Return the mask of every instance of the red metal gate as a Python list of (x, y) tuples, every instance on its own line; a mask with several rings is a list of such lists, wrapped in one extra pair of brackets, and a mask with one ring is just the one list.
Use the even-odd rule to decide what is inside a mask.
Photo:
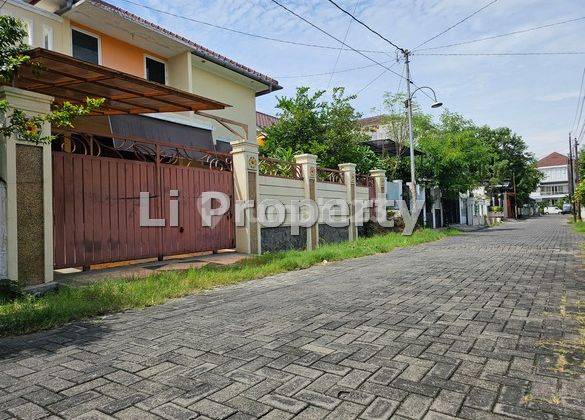
[[(230, 212), (221, 217), (218, 224), (213, 227), (203, 227), (196, 201), (204, 191), (219, 191), (233, 197), (232, 171), (215, 170), (203, 167), (199, 168), (160, 163), (161, 159), (152, 162), (60, 152), (53, 152), (54, 256), (54, 268), (79, 267), (95, 264), (230, 248), (234, 247), (234, 234), (235, 230)], [(139, 216), (140, 192), (150, 192), (150, 218), (166, 218), (165, 227), (141, 227)], [(170, 190), (178, 190), (179, 216), (179, 226), (169, 227)]]

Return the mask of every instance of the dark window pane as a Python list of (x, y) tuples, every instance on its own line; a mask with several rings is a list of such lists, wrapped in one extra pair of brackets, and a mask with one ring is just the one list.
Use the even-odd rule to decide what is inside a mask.
[(73, 58), (74, 57), (84, 61), (96, 64), (99, 64), (98, 42), (97, 38), (75, 30), (72, 30)]
[(161, 62), (146, 57), (146, 76), (147, 80), (157, 82), (165, 85), (165, 64)]

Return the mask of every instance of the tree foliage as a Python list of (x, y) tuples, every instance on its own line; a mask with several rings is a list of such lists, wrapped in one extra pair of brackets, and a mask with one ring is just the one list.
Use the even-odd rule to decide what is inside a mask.
[[(54, 136), (43, 134), (43, 127), (46, 122), (58, 127), (72, 127), (76, 117), (87, 115), (104, 103), (104, 98), (86, 98), (86, 103), (82, 105), (75, 105), (65, 101), (61, 106), (55, 107), (49, 114), (40, 116), (29, 116), (21, 110), (11, 107), (7, 100), (0, 100), (0, 115), (5, 116), (0, 126), (0, 134), (6, 137), (15, 135), (18, 139), (35, 143), (47, 143), (53, 140)], [(17, 76), (19, 66), (29, 62), (37, 72), (42, 72), (42, 68), (30, 62), (30, 57), (25, 54), (29, 47), (23, 41), (27, 33), (22, 21), (14, 17), (2, 15), (0, 19), (0, 84), (10, 84)]]
[(261, 153), (277, 158), (289, 157), (294, 154), (309, 153), (319, 156), (319, 165), (330, 168), (336, 168), (339, 163), (351, 162), (356, 164), (358, 172), (364, 172), (373, 169), (377, 161), (377, 156), (365, 143), (369, 137), (360, 130), (356, 122), (360, 117), (351, 104), (355, 96), (346, 96), (343, 88), (334, 88), (331, 101), (323, 100), (324, 90), (311, 93), (309, 87), (299, 87), (294, 97), (279, 97), (277, 105), (279, 112), (279, 121), (267, 129), (265, 142), (261, 149)]
[(574, 201), (580, 203), (585, 203), (585, 180), (582, 180), (577, 186), (575, 190), (574, 197)]

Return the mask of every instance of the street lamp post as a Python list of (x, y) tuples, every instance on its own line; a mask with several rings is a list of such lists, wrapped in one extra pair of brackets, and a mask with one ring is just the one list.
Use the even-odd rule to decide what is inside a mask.
[(407, 98), (405, 102), (405, 106), (407, 110), (409, 134), (410, 152), (411, 186), (410, 184), (411, 196), (411, 214), (413, 215), (417, 214), (417, 199), (416, 182), (415, 161), (414, 140), (412, 106), (412, 100), (415, 93), (422, 89), (427, 89), (431, 91), (433, 95), (434, 101), (431, 107), (436, 108), (441, 107), (443, 104), (437, 100), (436, 94), (434, 90), (427, 86), (420, 87), (411, 92), (411, 84), (410, 69), (409, 65), (410, 61), (410, 53), (408, 50), (404, 50), (406, 74)]

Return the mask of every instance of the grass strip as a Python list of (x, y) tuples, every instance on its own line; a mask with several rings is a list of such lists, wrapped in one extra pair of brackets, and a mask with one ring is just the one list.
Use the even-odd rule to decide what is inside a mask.
[(145, 278), (127, 279), (113, 279), (78, 288), (62, 287), (56, 291), (40, 297), (26, 296), (0, 304), (0, 336), (18, 335), (57, 327), (73, 321), (134, 308), (141, 308), (161, 304), (170, 299), (177, 298), (215, 287), (223, 286), (294, 270), (304, 269), (326, 261), (335, 261), (388, 252), (398, 247), (406, 247), (437, 240), (459, 234), (454, 230), (437, 230), (421, 229), (409, 237), (394, 233), (359, 239), (355, 241), (324, 245), (313, 251), (290, 251), (266, 254), (250, 258), (229, 266), (211, 266), (183, 271), (169, 271), (154, 274)]

